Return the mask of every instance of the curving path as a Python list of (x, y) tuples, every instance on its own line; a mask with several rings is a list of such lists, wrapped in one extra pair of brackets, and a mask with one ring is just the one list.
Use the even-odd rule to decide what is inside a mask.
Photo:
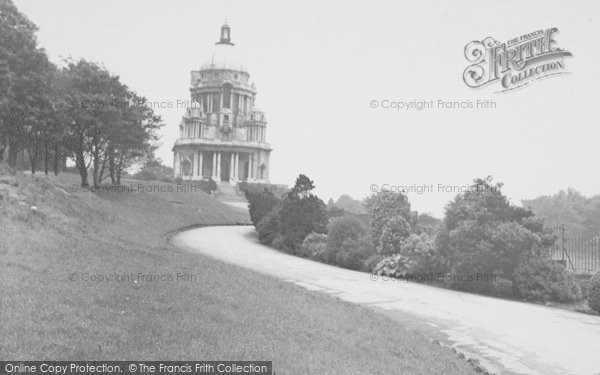
[(504, 374), (575, 375), (600, 374), (600, 317), (576, 313), (535, 305), (446, 290), (415, 283), (380, 278), (369, 274), (335, 267), (285, 254), (257, 243), (252, 226), (222, 226), (196, 229), (178, 234), (173, 240), (176, 246), (201, 253), (221, 260), (296, 283), (308, 289), (330, 294), (349, 302), (370, 306), (402, 321), (412, 320), (416, 324), (425, 324), (439, 333), (443, 333), (444, 339), (460, 351), (478, 359), (492, 371)]

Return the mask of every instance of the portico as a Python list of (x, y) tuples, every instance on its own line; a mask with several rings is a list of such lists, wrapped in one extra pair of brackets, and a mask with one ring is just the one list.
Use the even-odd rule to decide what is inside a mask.
[(221, 182), (236, 183), (241, 181), (254, 182), (269, 180), (268, 171), (264, 164), (258, 164), (259, 154), (254, 152), (217, 150), (208, 151), (189, 149), (182, 149), (175, 152), (175, 169), (180, 172), (179, 176), (184, 180), (192, 180), (211, 179), (217, 182)]

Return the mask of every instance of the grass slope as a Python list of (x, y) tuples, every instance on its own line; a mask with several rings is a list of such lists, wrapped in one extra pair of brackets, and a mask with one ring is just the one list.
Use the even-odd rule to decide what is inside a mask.
[[(0, 358), (16, 360), (32, 359), (109, 360), (126, 359), (153, 360), (273, 360), (277, 374), (474, 374), (471, 367), (448, 350), (436, 345), (420, 333), (367, 309), (336, 300), (275, 279), (171, 247), (165, 242), (165, 234), (178, 228), (198, 224), (235, 224), (248, 222), (248, 216), (231, 209), (201, 192), (168, 193), (95, 193), (75, 191), (77, 176), (37, 177), (21, 174), (13, 175), (0, 164), (0, 281)], [(128, 281), (97, 282), (80, 280), (85, 273), (92, 275), (135, 275)], [(172, 275), (187, 274), (185, 281), (146, 281), (146, 275)], [(167, 186), (161, 182), (151, 186)], [(70, 280), (74, 273), (79, 280)]]

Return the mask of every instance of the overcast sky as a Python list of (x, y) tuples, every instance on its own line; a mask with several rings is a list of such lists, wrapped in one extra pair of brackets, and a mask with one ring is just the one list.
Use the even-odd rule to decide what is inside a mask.
[[(370, 195), (371, 185), (434, 185), (434, 192), (408, 195), (415, 210), (441, 215), (452, 193), (437, 193), (438, 185), (467, 185), (476, 177), (490, 175), (505, 185), (504, 191), (514, 202), (571, 187), (586, 195), (600, 194), (600, 97), (599, 50), (596, 43), (600, 32), (600, 1), (577, 1), (577, 6), (561, 1), (302, 1), (233, 1), (15, 0), (17, 7), (39, 26), (39, 41), (54, 62), (68, 56), (99, 62), (121, 77), (123, 82), (152, 101), (173, 103), (174, 108), (156, 109), (165, 122), (159, 156), (166, 165), (172, 165), (172, 148), (183, 111), (175, 103), (188, 99), (190, 72), (209, 58), (225, 17), (231, 27), (233, 40), (258, 90), (257, 104), (268, 116), (267, 138), (274, 148), (271, 157), (271, 182), (290, 184), (300, 172), (315, 180), (318, 194), (325, 199), (347, 193), (358, 199)], [(466, 43), (491, 36), (502, 42), (550, 26), (558, 28), (557, 44), (575, 55), (565, 61), (569, 74), (536, 82), (525, 89), (499, 94), (497, 86), (474, 90), (463, 84), (462, 73), (468, 64), (463, 54)], [(370, 107), (371, 100), (388, 101), (435, 100), (456, 101), (495, 100), (497, 109), (484, 109), (401, 111)]]

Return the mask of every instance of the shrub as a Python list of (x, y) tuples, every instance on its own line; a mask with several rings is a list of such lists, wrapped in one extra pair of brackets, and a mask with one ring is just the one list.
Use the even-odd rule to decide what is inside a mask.
[(402, 243), (400, 249), (400, 253), (406, 256), (410, 261), (410, 271), (414, 273), (417, 272), (422, 272), (427, 273), (441, 271), (437, 268), (436, 263), (433, 239), (426, 233), (424, 232), (419, 235), (412, 233)]
[(364, 261), (365, 272), (366, 271), (376, 274), (376, 268), (382, 260), (383, 260), (387, 257), (381, 255), (374, 252), (371, 256)]
[(403, 278), (409, 275), (426, 274), (436, 273), (439, 271), (434, 260), (434, 249), (433, 242), (425, 232), (420, 235), (411, 234), (402, 241), (396, 254), (385, 257), (375, 268), (376, 272), (383, 275), (399, 278)]
[(588, 303), (590, 308), (600, 313), (600, 271), (594, 275), (590, 281), (590, 286), (588, 299)]
[(280, 232), (279, 219), (279, 211), (278, 207), (276, 207), (261, 219), (259, 223), (255, 226), (258, 233), (258, 238), (260, 242), (266, 245), (273, 245), (274, 240), (279, 237)]
[(358, 270), (368, 270), (369, 266), (367, 260), (375, 253), (370, 239), (367, 235), (367, 227), (356, 215), (349, 214), (335, 219), (328, 225), (327, 248), (326, 247), (325, 261), (346, 268)]
[(538, 301), (545, 302), (552, 301), (565, 303), (574, 302), (582, 298), (581, 290), (579, 286), (572, 275), (565, 270), (563, 266), (549, 259), (540, 257), (532, 257), (516, 268), (514, 281), (516, 289), (521, 297), (526, 300)]
[[(314, 188), (313, 182), (304, 175), (300, 175), (297, 179), (294, 187), (285, 195), (284, 199), (277, 203), (272, 194), (265, 190), (260, 197), (253, 201), (258, 204), (253, 206), (253, 219), (257, 221), (256, 228), (261, 243), (273, 246), (292, 254), (297, 254), (300, 250), (299, 248), (307, 236), (312, 232), (325, 234), (327, 230), (327, 224), (328, 220), (324, 202), (311, 192)], [(272, 204), (276, 204), (266, 215), (265, 212)]]
[(260, 193), (267, 190), (273, 193), (276, 197), (280, 199), (289, 191), (288, 187), (284, 185), (280, 185), (261, 183), (251, 183), (244, 181), (240, 181), (237, 185), (238, 190), (245, 194), (248, 193)]
[[(207, 180), (201, 180), (197, 182), (191, 182), (196, 185), (195, 186), (199, 187), (202, 191), (208, 194), (211, 194), (218, 189), (218, 187), (216, 183), (213, 179), (209, 179)], [(179, 184), (184, 184), (183, 180), (179, 179), (175, 181)]]
[(279, 234), (274, 237), (274, 238), (271, 243), (271, 247), (281, 250), (285, 252), (290, 253), (295, 255), (293, 250), (289, 249), (289, 248), (285, 242), (284, 238), (280, 235)]
[(335, 259), (336, 255), (341, 249), (345, 241), (350, 239), (355, 240), (365, 235), (366, 233), (366, 228), (362, 222), (356, 217), (352, 215), (346, 215), (334, 219), (327, 227), (327, 251), (331, 256), (331, 260)]
[(158, 181), (169, 182), (173, 181), (173, 169), (170, 167), (162, 165), (161, 160), (153, 158), (145, 162), (145, 163), (140, 170), (131, 177), (135, 179), (148, 181), (153, 180)]
[(372, 273), (379, 275), (388, 276), (398, 278), (404, 278), (408, 273), (408, 265), (409, 261), (408, 258), (403, 255), (398, 253), (386, 257), (377, 264), (373, 269)]
[(254, 192), (247, 189), (245, 195), (248, 201), (249, 205), (249, 212), (252, 223), (256, 226), (262, 219), (266, 215), (275, 208), (280, 201), (271, 191), (266, 189), (260, 192)]
[(297, 255), (323, 262), (327, 262), (327, 235), (313, 232), (307, 236), (298, 250)]
[(493, 294), (497, 296), (506, 298), (513, 297), (514, 297), (514, 291), (513, 284), (514, 283), (509, 280), (502, 278), (498, 277), (494, 283), (493, 284), (494, 288)]
[(588, 300), (591, 294), (592, 288), (593, 290), (593, 285), (594, 275), (588, 275), (587, 277), (582, 275), (577, 275), (576, 277), (576, 281), (578, 282), (582, 292), (583, 299)]
[(370, 240), (369, 236), (363, 236), (359, 238), (349, 238), (344, 241), (335, 256), (335, 264), (345, 268), (357, 270), (362, 270), (369, 271), (369, 266), (368, 261), (375, 253)]
[(205, 184), (206, 188), (203, 190), (210, 194), (218, 189), (217, 183), (211, 178), (206, 181), (204, 180), (201, 181), (206, 183)]

